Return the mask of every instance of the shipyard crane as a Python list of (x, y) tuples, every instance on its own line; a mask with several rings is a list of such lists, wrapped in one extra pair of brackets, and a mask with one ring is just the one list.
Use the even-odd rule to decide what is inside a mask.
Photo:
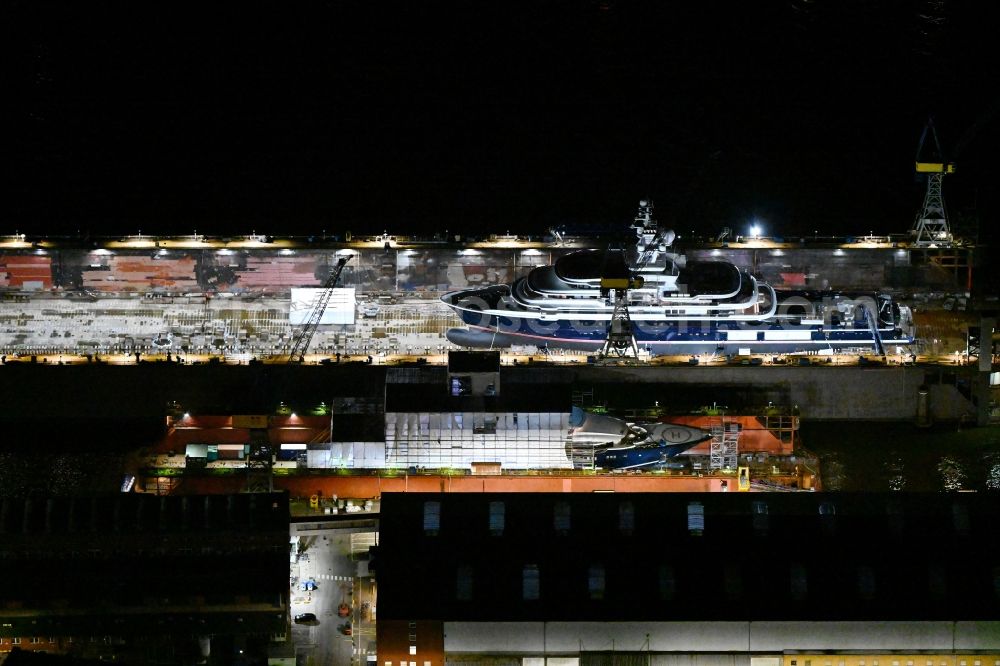
[[(281, 445), (277, 442), (272, 442), (269, 432), (271, 418), (267, 415), (242, 417), (253, 422), (249, 424), (249, 451), (246, 457), (247, 485), (248, 492), (273, 492), (273, 474), (274, 452)], [(304, 324), (292, 340), (288, 357), (289, 361), (301, 363), (314, 334), (317, 329), (346, 263), (351, 259), (349, 255), (340, 258), (318, 294), (314, 299), (310, 312)], [(284, 396), (293, 379), (288, 369), (278, 378), (276, 394), (280, 397)], [(257, 375), (256, 388), (262, 391), (261, 376)]]
[(673, 231), (660, 229), (652, 217), (653, 204), (651, 200), (640, 200), (639, 209), (631, 227), (638, 236), (637, 247), (639, 251), (634, 264), (630, 268), (625, 250), (608, 247), (602, 267), (600, 285), (601, 295), (611, 301), (614, 307), (607, 331), (605, 343), (600, 353), (602, 357), (615, 356), (619, 358), (629, 356), (638, 357), (638, 351), (628, 307), (630, 289), (643, 288), (644, 278), (639, 274), (647, 265), (656, 260), (657, 256), (673, 243), (675, 236)]
[(290, 362), (302, 362), (305, 354), (318, 327), (325, 311), (333, 294), (334, 289), (338, 283), (344, 267), (351, 257), (350, 255), (339, 258), (336, 265), (320, 291), (316, 294), (309, 314), (305, 322), (292, 341), (288, 357)]
[(638, 358), (638, 350), (628, 306), (630, 289), (642, 288), (645, 279), (638, 273), (653, 259), (663, 243), (669, 244), (673, 240), (672, 232), (660, 233), (652, 219), (652, 203), (644, 200), (640, 202), (640, 210), (633, 225), (640, 237), (640, 253), (633, 268), (629, 266), (628, 258), (624, 249), (607, 247), (601, 269), (600, 294), (613, 303), (612, 317), (608, 325), (606, 338), (600, 354), (603, 359), (612, 356)]
[(605, 255), (600, 282), (600, 291), (602, 296), (611, 300), (615, 306), (607, 330), (607, 337), (600, 353), (601, 357), (615, 356), (621, 358), (628, 356), (638, 357), (638, 350), (628, 308), (629, 290), (643, 287), (643, 277), (634, 274), (628, 265), (623, 249), (613, 250), (609, 248)]
[[(927, 188), (922, 209), (916, 219), (910, 234), (914, 237), (913, 244), (918, 247), (947, 246), (952, 243), (953, 237), (948, 220), (942, 192), (942, 183), (944, 175), (954, 173), (956, 168), (955, 164), (944, 159), (933, 120), (929, 119), (922, 133), (916, 154), (915, 171), (919, 174), (927, 174)], [(925, 143), (929, 133), (933, 141), (933, 148), (927, 147), (933, 153), (925, 154)]]

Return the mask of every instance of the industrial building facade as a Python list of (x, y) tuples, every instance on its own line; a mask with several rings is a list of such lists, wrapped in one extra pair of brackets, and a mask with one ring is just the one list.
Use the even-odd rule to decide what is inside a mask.
[(995, 526), (1000, 508), (994, 498), (965, 495), (821, 495), (806, 493), (626, 494), (454, 495), (449, 494), (383, 494), (379, 572), (379, 666), (440, 666), (466, 663), (533, 666), (727, 665), (733, 666), (944, 666), (998, 666), (1000, 653), (1000, 573)]
[(282, 640), (288, 628), (288, 496), (284, 493), (164, 497), (131, 493), (100, 497), (0, 498), (0, 653), (18, 648), (132, 663), (197, 663), (213, 651), (224, 654), (227, 647), (237, 644), (248, 654), (256, 650), (263, 655), (271, 640)]

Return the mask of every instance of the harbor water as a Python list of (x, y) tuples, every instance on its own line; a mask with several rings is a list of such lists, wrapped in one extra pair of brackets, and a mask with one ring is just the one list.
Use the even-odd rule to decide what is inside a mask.
[(910, 423), (850, 422), (801, 423), (801, 442), (820, 458), (824, 491), (901, 491), (920, 492), (972, 490), (977, 491), (1000, 490), (1000, 429), (993, 427), (978, 428), (943, 425), (921, 430)]

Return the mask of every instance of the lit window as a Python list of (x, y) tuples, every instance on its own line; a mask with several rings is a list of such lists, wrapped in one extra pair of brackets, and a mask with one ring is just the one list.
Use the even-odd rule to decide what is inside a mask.
[(21, 638), (19, 637), (13, 637), (12, 640), (12, 644), (17, 645), (21, 643)]
[[(41, 642), (40, 638), (36, 637), (32, 637), (31, 639), (31, 643), (33, 644), (37, 644)], [(963, 661), (963, 663), (962, 666), (965, 666)]]
[(441, 503), (438, 501), (424, 501), (423, 519), (423, 523), (425, 534), (433, 536), (437, 535), (440, 529), (440, 517)]
[(495, 536), (499, 536), (503, 534), (505, 527), (505, 505), (503, 501), (494, 501), (489, 503), (489, 525), (490, 533)]
[(699, 502), (689, 502), (687, 509), (687, 525), (690, 534), (694, 536), (701, 536), (705, 528), (705, 519), (704, 506)]
[(410, 645), (409, 648), (409, 654), (412, 655), (416, 655), (416, 646), (414, 645)]

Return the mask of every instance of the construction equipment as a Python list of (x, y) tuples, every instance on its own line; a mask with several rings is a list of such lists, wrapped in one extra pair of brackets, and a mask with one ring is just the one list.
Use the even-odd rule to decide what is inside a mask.
[(344, 267), (352, 255), (348, 255), (339, 258), (335, 267), (320, 291), (314, 299), (309, 315), (302, 327), (293, 339), (288, 356), (289, 362), (302, 362), (305, 354), (318, 327), (340, 277)]
[[(942, 183), (944, 175), (954, 173), (957, 165), (944, 159), (933, 120), (929, 119), (921, 136), (916, 155), (915, 170), (917, 174), (927, 174), (927, 188), (922, 209), (909, 233), (914, 237), (913, 244), (919, 247), (949, 247), (954, 240), (947, 217), (942, 191)], [(925, 142), (929, 132), (933, 140), (933, 147), (927, 147), (929, 152), (925, 153)]]
[(638, 237), (637, 244), (638, 254), (632, 267), (624, 250), (609, 247), (605, 254), (601, 272), (600, 290), (602, 296), (613, 302), (614, 307), (607, 331), (607, 337), (600, 353), (601, 358), (612, 356), (619, 358), (627, 357), (638, 358), (638, 350), (628, 308), (630, 289), (641, 289), (644, 285), (644, 278), (639, 274), (675, 241), (674, 231), (660, 229), (652, 217), (653, 204), (651, 200), (640, 200), (639, 209), (631, 227)]
[(628, 289), (642, 288), (644, 282), (642, 277), (633, 275), (629, 267), (623, 250), (613, 250), (609, 249), (606, 253), (601, 275), (600, 287), (601, 295), (612, 300), (615, 306), (608, 327), (605, 343), (600, 353), (601, 357), (615, 356), (620, 358), (628, 356), (638, 357), (638, 350), (628, 308)]

